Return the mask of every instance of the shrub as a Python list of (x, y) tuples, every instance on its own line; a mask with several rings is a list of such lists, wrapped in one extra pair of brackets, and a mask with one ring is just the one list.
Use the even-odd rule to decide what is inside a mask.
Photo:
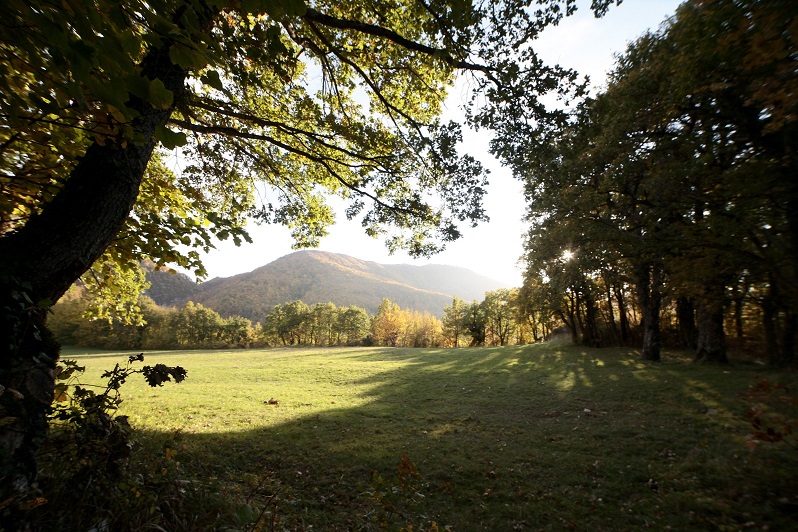
[(195, 530), (208, 516), (231, 515), (231, 522), (235, 522), (236, 508), (209, 486), (196, 483), (183, 478), (176, 444), (166, 441), (158, 452), (145, 452), (144, 447), (136, 444), (135, 435), (125, 416), (114, 415), (122, 401), (120, 389), (130, 375), (141, 373), (151, 386), (159, 386), (168, 381), (182, 382), (187, 376), (186, 369), (160, 364), (134, 369), (133, 365), (144, 360), (143, 354), (130, 356), (125, 365), (116, 364), (114, 369), (103, 374), (104, 386), (80, 385), (78, 379), (85, 369), (72, 360), (60, 361), (56, 374), (55, 406), (51, 415), (51, 428), (48, 438), (39, 455), (41, 474), (38, 493), (32, 494), (24, 506), (28, 514), (26, 520), (33, 530), (99, 530), (138, 529), (148, 527), (172, 530)]

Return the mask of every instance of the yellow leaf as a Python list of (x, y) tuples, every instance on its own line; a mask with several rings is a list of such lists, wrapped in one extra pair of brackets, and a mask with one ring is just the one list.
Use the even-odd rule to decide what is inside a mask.
[(66, 388), (62, 388), (56, 388), (54, 396), (54, 401), (57, 402), (64, 402), (68, 400), (68, 396), (66, 392)]

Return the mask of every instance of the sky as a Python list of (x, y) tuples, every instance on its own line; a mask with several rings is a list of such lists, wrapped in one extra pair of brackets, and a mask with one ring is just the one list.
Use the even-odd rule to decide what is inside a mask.
[[(464, 131), (463, 152), (471, 154), (491, 170), (488, 193), (483, 202), (490, 220), (474, 228), (462, 227), (462, 238), (448, 244), (446, 250), (428, 259), (414, 259), (401, 251), (390, 255), (382, 240), (368, 237), (357, 220), (347, 221), (343, 213), (338, 213), (336, 224), (330, 228), (318, 249), (385, 264), (443, 264), (464, 267), (513, 287), (521, 286), (523, 267), (517, 263), (523, 253), (524, 217), (525, 207), (521, 183), (486, 152), (490, 136), (485, 132)], [(576, 15), (565, 19), (558, 27), (545, 29), (536, 47), (538, 54), (549, 63), (558, 63), (590, 76), (592, 86), (600, 90), (604, 82), (606, 72), (612, 68), (615, 54), (624, 52), (627, 44), (649, 29), (656, 30), (665, 19), (673, 14), (680, 2), (676, 0), (624, 0), (620, 6), (614, 6), (603, 19), (595, 19), (589, 9), (589, 1), (581, 0)], [(247, 228), (254, 242), (237, 247), (230, 241), (216, 243), (216, 248), (202, 257), (210, 279), (248, 272), (293, 252), (289, 229), (278, 225), (259, 225), (252, 223)], [(466, 100), (456, 86), (447, 102), (447, 115), (457, 116), (459, 102)]]

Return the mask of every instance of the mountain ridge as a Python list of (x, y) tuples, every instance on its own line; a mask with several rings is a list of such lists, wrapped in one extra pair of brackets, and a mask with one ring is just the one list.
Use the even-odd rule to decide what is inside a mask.
[[(228, 277), (217, 277), (200, 284), (193, 283), (197, 290), (187, 294), (188, 276), (150, 270), (146, 274), (153, 286), (146, 292), (160, 305), (179, 306), (190, 300), (215, 310), (224, 316), (240, 315), (260, 322), (275, 305), (299, 299), (308, 304), (333, 302), (337, 306), (359, 306), (374, 314), (382, 298), (387, 298), (401, 307), (428, 312), (439, 317), (443, 315), (444, 306), (450, 304), (454, 296), (466, 301), (481, 300), (485, 292), (508, 286), (504, 283), (459, 266), (437, 265), (384, 264), (359, 259), (347, 255), (315, 250), (301, 250), (286, 255), (251, 271)], [(179, 297), (170, 297), (170, 283), (178, 287)]]

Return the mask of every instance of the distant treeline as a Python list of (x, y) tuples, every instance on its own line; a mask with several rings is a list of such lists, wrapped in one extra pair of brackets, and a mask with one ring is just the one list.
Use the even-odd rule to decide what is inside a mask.
[(358, 306), (339, 307), (332, 303), (307, 304), (301, 301), (292, 301), (277, 305), (259, 322), (238, 316), (225, 318), (215, 311), (200, 304), (189, 302), (181, 308), (160, 307), (146, 296), (139, 297), (137, 318), (126, 323), (119, 319), (86, 319), (91, 314), (90, 304), (79, 289), (74, 289), (55, 306), (47, 324), (62, 344), (113, 349), (199, 349), (301, 345), (308, 346), (370, 345), (400, 347), (455, 347), (469, 345), (506, 345), (537, 340), (541, 335), (524, 323), (517, 311), (517, 291), (504, 289), (485, 293), (485, 301), (468, 303), (455, 297), (451, 306), (446, 306), (443, 321), (428, 312), (405, 309), (385, 298), (374, 316)]
[(370, 316), (365, 309), (355, 306), (339, 307), (330, 302), (308, 305), (299, 300), (277, 305), (259, 323), (237, 316), (225, 318), (215, 311), (200, 304), (189, 302), (181, 308), (160, 307), (144, 295), (139, 300), (140, 317), (135, 322), (125, 323), (118, 320), (86, 319), (89, 303), (76, 292), (58, 302), (47, 323), (61, 344), (112, 349), (188, 349), (241, 348), (298, 345), (306, 346), (367, 345), (384, 345), (408, 347), (441, 347), (443, 340), (440, 320), (428, 313), (400, 309), (386, 298), (376, 316)]
[[(379, 346), (436, 348), (515, 345), (542, 341), (559, 335), (576, 343), (585, 343), (586, 330), (594, 331), (592, 338), (602, 338), (601, 345), (638, 345), (642, 340), (641, 319), (642, 313), (635, 296), (615, 288), (612, 299), (564, 299), (556, 301), (574, 301), (573, 307), (557, 307), (552, 299), (542, 299), (548, 292), (507, 289), (486, 292), (483, 300), (468, 302), (455, 297), (450, 305), (445, 306), (442, 320), (426, 312), (401, 308), (386, 297), (374, 315), (357, 306), (339, 307), (332, 303), (307, 304), (299, 300), (276, 305), (259, 322), (236, 316), (225, 318), (215, 311), (200, 304), (189, 302), (181, 308), (160, 307), (145, 295), (139, 298), (139, 321), (123, 324), (118, 316), (113, 319), (87, 319), (90, 305), (79, 289), (74, 289), (55, 306), (47, 324), (62, 344), (112, 349), (199, 349), (286, 346)], [(663, 346), (688, 349), (681, 331), (677, 304), (664, 303), (660, 319), (663, 330)], [(748, 331), (749, 343), (759, 338), (755, 331)], [(585, 302), (590, 300), (595, 307), (592, 313)]]

